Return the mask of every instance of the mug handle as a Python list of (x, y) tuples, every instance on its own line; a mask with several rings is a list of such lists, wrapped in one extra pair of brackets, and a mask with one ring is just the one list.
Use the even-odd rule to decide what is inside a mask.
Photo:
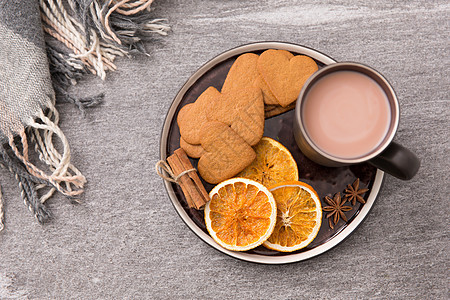
[(413, 178), (416, 174), (420, 166), (420, 161), (416, 155), (408, 149), (395, 142), (391, 142), (387, 148), (381, 153), (377, 156), (368, 161), (369, 163), (385, 172), (398, 178), (404, 180), (409, 180)]

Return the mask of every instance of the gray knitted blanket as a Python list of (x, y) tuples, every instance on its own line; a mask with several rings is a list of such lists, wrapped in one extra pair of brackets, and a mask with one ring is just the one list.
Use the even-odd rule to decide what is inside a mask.
[[(50, 214), (44, 203), (57, 191), (75, 200), (83, 191), (86, 179), (82, 174), (71, 162), (71, 152), (68, 141), (58, 126), (59, 116), (55, 106), (55, 102), (69, 102), (78, 106), (83, 113), (86, 108), (100, 103), (103, 96), (99, 95), (87, 98), (74, 98), (67, 93), (67, 87), (76, 83), (78, 79), (87, 73), (92, 73), (105, 80), (107, 70), (115, 70), (114, 59), (118, 56), (126, 56), (132, 51), (146, 52), (143, 43), (155, 34), (165, 35), (169, 28), (163, 19), (154, 19), (150, 10), (153, 0), (6, 0), (0, 2), (0, 166), (12, 172), (16, 179), (24, 202), (40, 223), (48, 221)], [(0, 230), (3, 230), (4, 218), (3, 201), (0, 188)]]

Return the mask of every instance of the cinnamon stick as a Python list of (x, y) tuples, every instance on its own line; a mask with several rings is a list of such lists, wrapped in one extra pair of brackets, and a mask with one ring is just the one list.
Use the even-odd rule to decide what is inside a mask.
[[(210, 200), (209, 196), (202, 183), (196, 171), (195, 172), (191, 172), (187, 173), (187, 174), (191, 179), (194, 183), (195, 188), (197, 189), (197, 193), (196, 194), (198, 193), (200, 197), (193, 198), (194, 202), (197, 200), (201, 200), (202, 201), (198, 201), (197, 206), (201, 207), (205, 204)], [(188, 170), (192, 168), (194, 168), (193, 167), (185, 151), (181, 148), (178, 149), (173, 152), (176, 153), (182, 164), (184, 169)]]
[(179, 148), (180, 149), (175, 150), (173, 154), (167, 158), (167, 161), (171, 167), (173, 171), (175, 176), (177, 176), (183, 172), (194, 169), (194, 170), (186, 173), (179, 178), (178, 182), (182, 190), (187, 202), (188, 206), (191, 208), (199, 209), (203, 207), (209, 199), (209, 196), (204, 187), (190, 161), (183, 149)]

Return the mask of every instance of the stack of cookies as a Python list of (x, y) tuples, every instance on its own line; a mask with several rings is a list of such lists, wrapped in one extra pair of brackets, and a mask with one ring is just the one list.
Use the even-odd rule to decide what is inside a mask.
[(177, 120), (181, 135), (180, 145), (191, 158), (199, 158), (198, 170), (202, 178), (209, 183), (215, 184), (232, 177), (249, 165), (257, 157), (252, 147), (258, 143), (264, 134), (264, 119), (292, 109), (304, 83), (318, 68), (314, 60), (306, 56), (301, 55), (295, 56), (288, 51), (270, 49), (259, 55), (252, 53), (243, 54), (238, 57), (230, 69), (222, 88), (221, 93), (213, 87), (207, 88), (194, 103), (185, 105), (179, 112)]

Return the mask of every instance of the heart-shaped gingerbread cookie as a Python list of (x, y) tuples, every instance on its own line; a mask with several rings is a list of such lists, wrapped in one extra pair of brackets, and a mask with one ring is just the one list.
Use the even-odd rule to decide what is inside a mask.
[(178, 114), (177, 118), (177, 122), (180, 130), (180, 134), (187, 143), (192, 144), (200, 144), (200, 131), (202, 126), (208, 121), (206, 115), (206, 111), (205, 109), (211, 101), (221, 94), (218, 90), (213, 87), (209, 87), (200, 95), (194, 103), (188, 104), (181, 108)]
[(297, 98), (305, 82), (314, 72), (318, 70), (318, 67), (314, 60), (309, 57), (303, 55), (299, 55), (289, 58), (284, 54), (276, 50), (271, 49), (265, 51), (258, 57), (257, 68), (261, 75), (280, 105), (285, 107), (294, 102)]
[(256, 158), (256, 153), (244, 140), (227, 125), (217, 121), (206, 122), (201, 129), (201, 145), (204, 150), (203, 154), (200, 158), (198, 164), (198, 170), (202, 178), (206, 181), (212, 184), (216, 184), (222, 181), (232, 177), (240, 172)]
[(221, 93), (227, 93), (236, 90), (242, 90), (248, 88), (256, 87), (261, 89), (263, 94), (264, 102), (266, 104), (278, 104), (278, 103), (275, 97), (272, 93), (260, 74), (257, 69), (257, 63), (259, 55), (252, 53), (247, 53), (239, 56), (233, 64), (228, 73), (222, 88)]
[(237, 134), (245, 140), (248, 144), (252, 146), (258, 143), (262, 137), (264, 129), (264, 105), (262, 93), (259, 88), (251, 87), (245, 88), (247, 89), (233, 90), (226, 93), (222, 93), (211, 101), (206, 110), (207, 119), (213, 121), (218, 121), (230, 126)]
[[(239, 90), (254, 87), (260, 88), (263, 94), (263, 100), (266, 105), (278, 105), (278, 101), (270, 90), (257, 68), (257, 63), (259, 55), (252, 53), (246, 53), (239, 56), (233, 64), (228, 73), (222, 88), (221, 92), (226, 93), (235, 90)], [(288, 58), (293, 57), (293, 54), (285, 50), (276, 50)]]

